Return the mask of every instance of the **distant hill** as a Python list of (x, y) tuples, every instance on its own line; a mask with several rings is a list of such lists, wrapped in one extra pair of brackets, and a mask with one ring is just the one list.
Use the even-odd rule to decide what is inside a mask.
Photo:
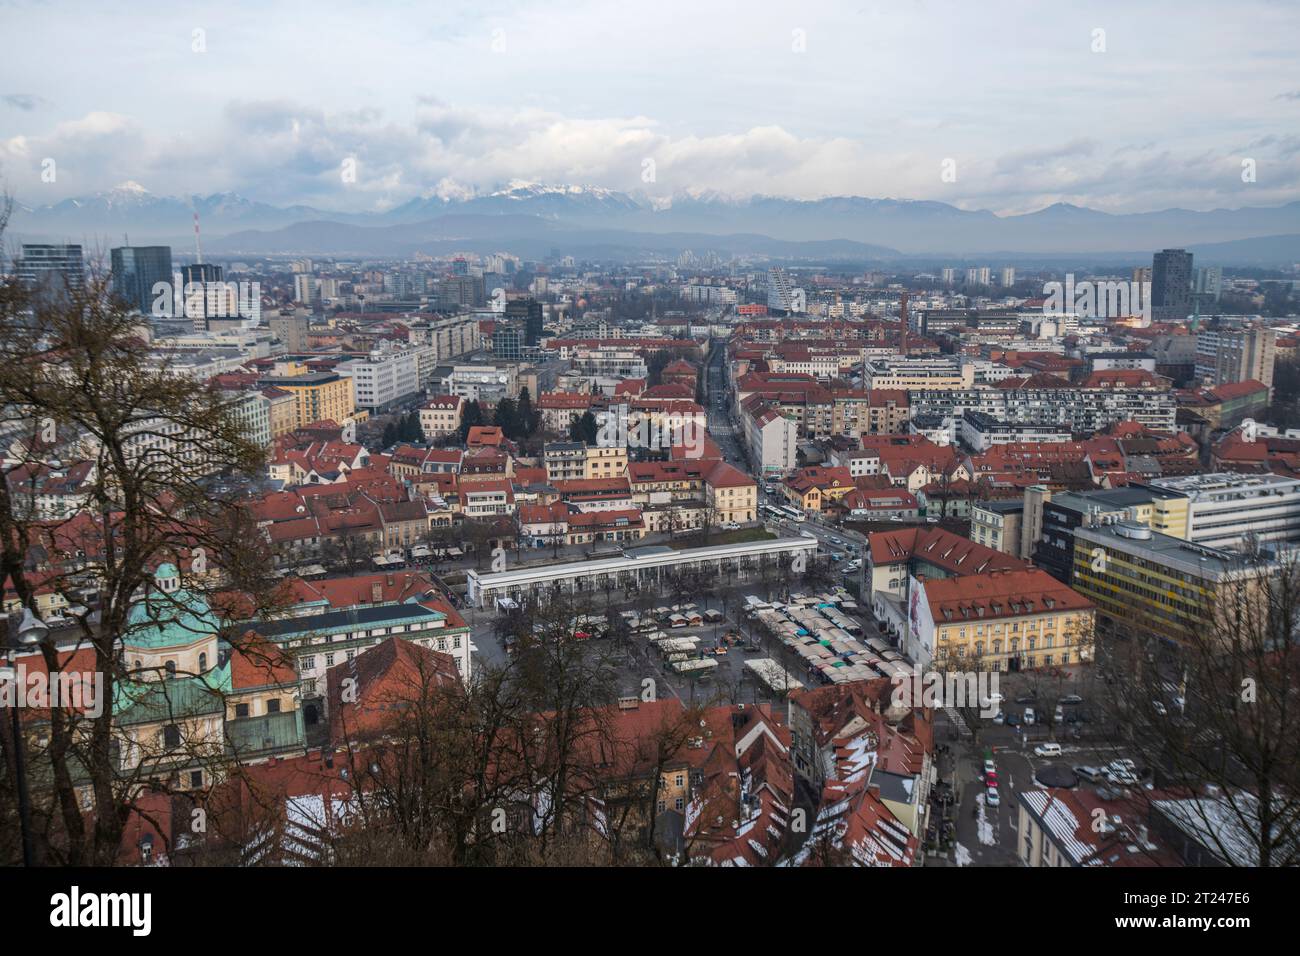
[[(1144, 257), (1163, 247), (1200, 248), (1206, 256), (1223, 254), (1259, 264), (1296, 261), (1284, 239), (1300, 233), (1300, 201), (1281, 206), (1195, 211), (1180, 209), (1117, 215), (1060, 203), (1024, 215), (1000, 216), (986, 210), (968, 211), (942, 202), (844, 197), (805, 200), (760, 196), (738, 199), (711, 193), (655, 198), (596, 187), (513, 182), (498, 190), (457, 198), (434, 196), (413, 200), (381, 213), (345, 213), (298, 205), (281, 207), (228, 193), (182, 198), (157, 196), (129, 182), (107, 192), (44, 206), (18, 206), (10, 226), (14, 238), (77, 241), (93, 246), (162, 242), (185, 247), (193, 242), (192, 219), (197, 210), (206, 247), (270, 253), (290, 248), (297, 252), (395, 254), (451, 240), (538, 243), (545, 235), (581, 245), (602, 236), (631, 248), (671, 249), (674, 243), (775, 255), (816, 255), (877, 258), (893, 254), (957, 258), (995, 254), (1110, 254), (1116, 250), (1141, 250)], [(1232, 246), (1246, 240), (1256, 246)]]

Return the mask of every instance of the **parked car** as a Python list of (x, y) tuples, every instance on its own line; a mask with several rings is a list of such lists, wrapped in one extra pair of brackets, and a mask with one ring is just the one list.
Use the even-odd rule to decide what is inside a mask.
[(992, 718), (994, 725), (1003, 725), (1005, 722), (1005, 715), (1000, 709)]
[(1060, 703), (1066, 705), (1082, 703), (1082, 697), (1076, 694), (1072, 694), (1061, 698)]
[(1065, 715), (1064, 708), (1058, 704), (1054, 711), (1054, 723), (1060, 723), (1064, 721)]
[(992, 759), (985, 759), (983, 762), (983, 772), (985, 775), (996, 772), (995, 764)]
[(1080, 765), (1072, 768), (1076, 775), (1085, 780), (1091, 783), (1100, 783), (1108, 780), (1108, 772), (1104, 769), (1088, 765)]
[(1027, 707), (1024, 711), (1023, 719), (1026, 726), (1031, 726), (1035, 724), (1036, 720), (1036, 715), (1034, 709)]
[(1017, 727), (1021, 725), (1022, 721), (1020, 717), (1012, 712), (1005, 715), (1005, 725), (1011, 727)]
[(1036, 699), (1036, 694), (1027, 694), (1016, 698), (1015, 702), (1020, 705), (1030, 705), (1034, 703)]
[(1108, 775), (1111, 783), (1122, 786), (1133, 786), (1139, 784), (1139, 778), (1133, 773), (1127, 770), (1123, 771), (1111, 770)]
[(1167, 715), (1167, 709), (1161, 701), (1153, 699), (1152, 704), (1153, 709), (1157, 715), (1162, 717)]
[(1034, 749), (1035, 756), (1046, 757), (1058, 757), (1062, 755), (1062, 749), (1059, 743), (1051, 742), (1038, 745)]
[(987, 787), (994, 788), (998, 787), (998, 777), (996, 771), (987, 771), (984, 776), (984, 781)]
[(988, 787), (986, 790), (986, 805), (992, 807), (996, 807), (1000, 806), (1000, 799), (998, 791), (995, 787)]
[(728, 531), (740, 530), (740, 524), (734, 521), (722, 522), (721, 529)]

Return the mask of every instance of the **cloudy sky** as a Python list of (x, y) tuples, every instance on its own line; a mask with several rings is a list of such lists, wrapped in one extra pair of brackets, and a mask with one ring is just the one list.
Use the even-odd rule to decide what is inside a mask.
[[(28, 205), (52, 202), (133, 181), (166, 196), (229, 190), (276, 204), (301, 202), (336, 210), (382, 209), (420, 195), (489, 189), (512, 179), (591, 184), (667, 197), (686, 190), (794, 196), (854, 195), (944, 200), (969, 209), (1022, 212), (1060, 200), (1112, 211), (1275, 205), (1300, 198), (1300, 5), (1287, 0), (1075, 2), (888, 0), (840, 3), (695, 0), (408, 3), (391, 0), (118, 4), (0, 0), (0, 184)], [(55, 160), (55, 182), (40, 179), (45, 159)], [(1241, 181), (1245, 159), (1254, 160), (1255, 182)], [(348, 158), (356, 159), (355, 182), (341, 175)]]

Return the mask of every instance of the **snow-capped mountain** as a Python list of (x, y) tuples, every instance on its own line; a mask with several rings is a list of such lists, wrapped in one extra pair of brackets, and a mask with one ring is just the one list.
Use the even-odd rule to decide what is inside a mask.
[[(1060, 202), (1024, 215), (1000, 216), (986, 210), (964, 210), (944, 202), (851, 196), (803, 200), (771, 196), (732, 197), (713, 191), (681, 190), (668, 197), (623, 192), (594, 185), (554, 184), (516, 180), (482, 191), (444, 181), (426, 195), (377, 213), (340, 213), (303, 205), (280, 207), (229, 192), (185, 198), (158, 196), (132, 181), (105, 192), (46, 205), (33, 204), (34, 196), (20, 196), (10, 228), (14, 238), (115, 242), (125, 234), (134, 242), (190, 243), (193, 213), (198, 212), (205, 242), (227, 235), (325, 222), (370, 227), (378, 244), (385, 228), (422, 224), (454, 217), (463, 225), (478, 216), (488, 221), (474, 233), (497, 231), (504, 238), (520, 235), (519, 224), (531, 217), (550, 228), (656, 234), (743, 235), (810, 243), (843, 240), (899, 250), (906, 254), (976, 255), (997, 252), (1111, 252), (1226, 242), (1300, 233), (1300, 201), (1281, 206), (1195, 211), (1176, 209), (1120, 216)], [(511, 227), (491, 220), (512, 219)]]

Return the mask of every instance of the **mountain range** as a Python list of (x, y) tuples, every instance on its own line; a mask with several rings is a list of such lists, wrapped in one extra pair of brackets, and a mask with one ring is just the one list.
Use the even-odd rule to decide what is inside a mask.
[(575, 256), (617, 259), (686, 249), (777, 258), (880, 260), (934, 257), (1036, 258), (1080, 254), (1096, 260), (1170, 247), (1212, 250), (1223, 264), (1275, 265), (1300, 261), (1300, 200), (1280, 206), (1198, 211), (1171, 209), (1144, 213), (1112, 214), (1060, 202), (1028, 214), (1002, 216), (986, 210), (969, 211), (943, 202), (845, 197), (806, 200), (761, 196), (738, 199), (714, 193), (682, 193), (666, 199), (590, 186), (554, 185), (514, 181), (497, 190), (464, 196), (417, 198), (382, 212), (348, 213), (300, 205), (277, 206), (228, 192), (185, 198), (159, 196), (132, 182), (94, 195), (41, 206), (16, 205), (10, 227), (12, 237), (28, 241), (78, 241), (93, 247), (161, 243), (188, 249), (193, 242), (192, 216), (199, 215), (205, 253), (249, 256), (290, 254), (399, 256), (450, 251), (507, 251), (533, 258), (557, 249)]

